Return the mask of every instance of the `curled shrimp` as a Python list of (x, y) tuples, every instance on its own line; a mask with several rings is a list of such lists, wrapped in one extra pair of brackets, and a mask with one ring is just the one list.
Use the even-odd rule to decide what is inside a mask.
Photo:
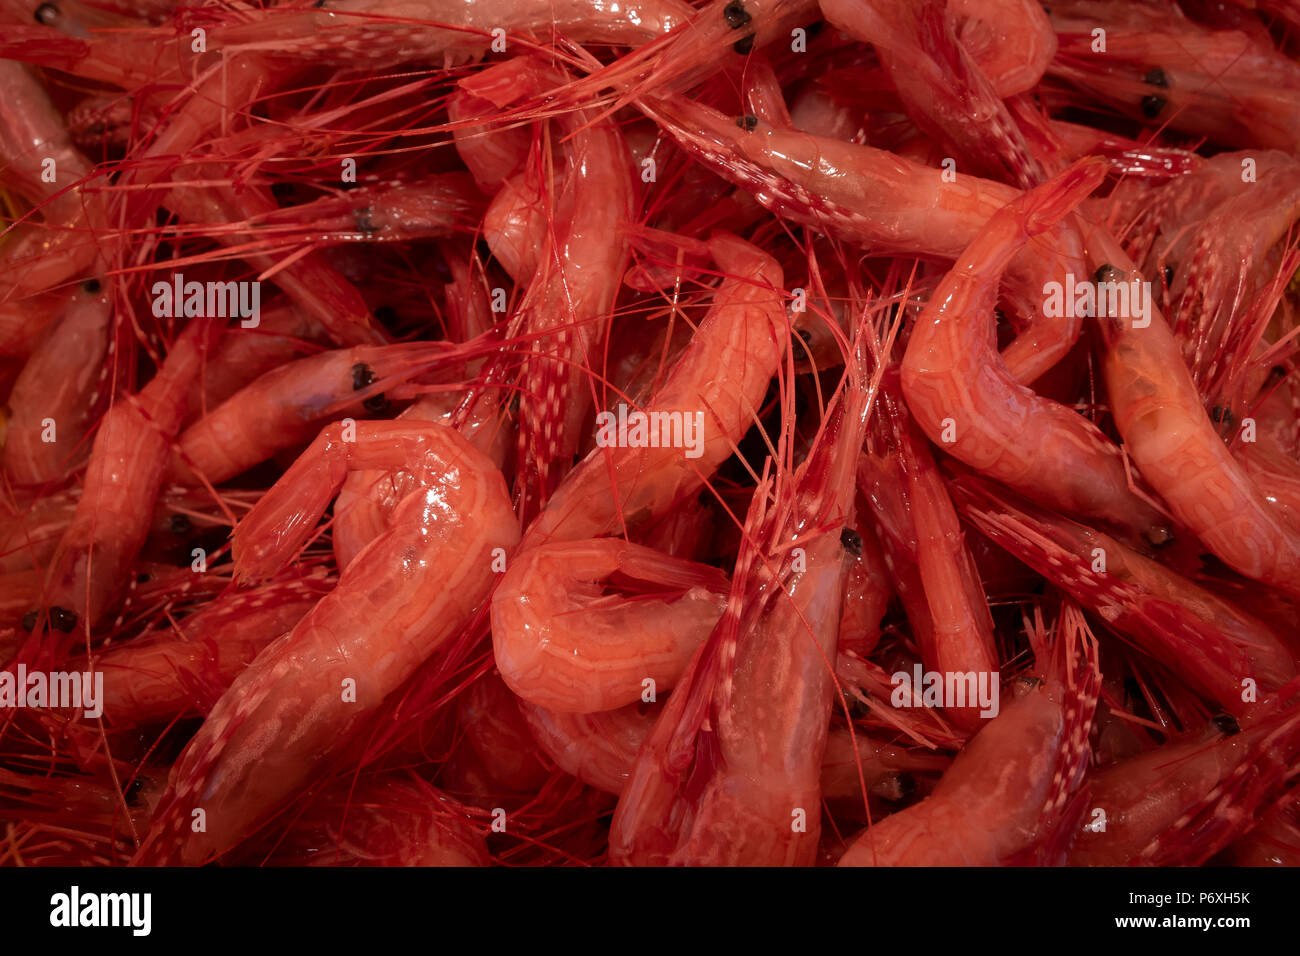
[(609, 538), (586, 541), (548, 543), (527, 550), (516, 558), (492, 596), (492, 630), (496, 664), (507, 685), (524, 700), (552, 711), (583, 713), (616, 709), (640, 699), (647, 688), (669, 690), (675, 685), (696, 649), (707, 637), (723, 611), (728, 583), (721, 571), (618, 539)]
[(1072, 411), (1013, 382), (994, 352), (990, 325), (1000, 273), (1029, 239), (1060, 219), (1096, 187), (1105, 171), (1101, 162), (1085, 160), (995, 214), (933, 294), (915, 326), (902, 364), (902, 386), (909, 408), (926, 435), (957, 458), (1042, 503), (1120, 525), (1160, 543), (1171, 536), (1160, 515), (1134, 493), (1120, 452), (1095, 426)]
[[(1248, 577), (1268, 583), (1291, 595), (1300, 594), (1300, 530), (1287, 526), (1226, 447), (1208, 417), (1173, 334), (1158, 309), (1152, 308), (1149, 322), (1142, 325), (1118, 314), (1098, 318), (1106, 348), (1102, 369), (1109, 392), (1115, 424), (1141, 474), (1162, 497), (1176, 517), (1225, 563)], [(1089, 234), (1090, 254), (1109, 282), (1142, 281), (1141, 275), (1115, 239), (1103, 228)]]
[(1099, 677), (1095, 643), (1077, 609), (1063, 609), (1051, 662), (1041, 659), (1042, 678), (1021, 681), (1021, 693), (992, 720), (959, 753), (928, 798), (865, 829), (839, 861), (840, 866), (1006, 865), (1018, 862), (1060, 863), (1067, 851), (1084, 808), (1079, 798), (1088, 758), (1088, 736), (1096, 706)]
[[(273, 572), (296, 551), (352, 469), (402, 470), (423, 476), (423, 486), (407, 496), (393, 513), (392, 523), (341, 576), (338, 584), (290, 633), (266, 649), (231, 685), (180, 759), (135, 862), (201, 862), (223, 854), (243, 840), (303, 784), (325, 769), (325, 759), (424, 661), (463, 629), (486, 599), (494, 580), (494, 552), (505, 554), (517, 545), (519, 530), (500, 471), (456, 432), (442, 426), (400, 422), (358, 423), (354, 442), (336, 424), (328, 427), (236, 528), (234, 544), (237, 575), (251, 581)], [(188, 833), (192, 810), (202, 807), (209, 821), (206, 833)], [(292, 737), (272, 732), (287, 720), (296, 728)]]

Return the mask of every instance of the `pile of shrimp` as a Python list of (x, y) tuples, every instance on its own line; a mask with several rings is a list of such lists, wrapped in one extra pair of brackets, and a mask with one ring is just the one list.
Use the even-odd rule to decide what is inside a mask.
[(1289, 0), (827, 0), (52, 0), (0, 0), (0, 395), (4, 396), (0, 539), (0, 862), (10, 865), (1289, 865), (1300, 861), (1300, 6)]

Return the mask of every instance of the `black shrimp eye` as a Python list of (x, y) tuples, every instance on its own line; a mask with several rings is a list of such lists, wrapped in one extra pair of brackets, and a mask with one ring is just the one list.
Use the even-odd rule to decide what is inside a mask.
[(65, 633), (71, 632), (76, 626), (78, 618), (75, 613), (58, 606), (54, 606), (50, 608), (50, 622), (53, 627)]
[(20, 623), (23, 631), (30, 633), (35, 630), (38, 616), (38, 611), (30, 611), (23, 616)]
[(1168, 88), (1170, 84), (1167, 75), (1163, 69), (1159, 68), (1154, 68), (1147, 73), (1143, 78), (1143, 82), (1148, 85), (1163, 88)]
[(368, 235), (372, 235), (378, 231), (372, 219), (373, 214), (373, 210), (371, 206), (366, 206), (355, 209), (353, 213), (354, 223), (357, 230)]
[(380, 414), (387, 410), (388, 406), (388, 401), (382, 392), (367, 399), (363, 402), (363, 408), (368, 412), (375, 414)]
[(1174, 268), (1170, 265), (1166, 265), (1163, 270), (1164, 279), (1167, 286), (1172, 284), (1174, 276)]
[(1120, 282), (1123, 278), (1122, 274), (1117, 268), (1110, 264), (1106, 263), (1099, 267), (1094, 273), (1093, 278), (1094, 282), (1100, 283), (1109, 282)]
[(918, 789), (918, 785), (914, 776), (909, 773), (901, 773), (895, 778), (899, 794), (899, 800), (910, 800), (916, 793)]
[(1285, 378), (1287, 374), (1286, 368), (1281, 365), (1275, 365), (1270, 370), (1268, 381), (1269, 384), (1275, 384)]
[(723, 14), (730, 29), (738, 29), (751, 22), (752, 17), (745, 9), (742, 0), (733, 0), (724, 7)]
[(36, 22), (45, 25), (52, 25), (58, 20), (61, 15), (59, 8), (55, 4), (49, 3), (43, 3), (38, 6), (34, 12), (34, 18)]
[(1213, 421), (1220, 424), (1231, 424), (1234, 417), (1231, 411), (1227, 408), (1216, 405), (1211, 409), (1210, 416)]
[(193, 525), (190, 519), (185, 514), (173, 514), (169, 520), (169, 530), (174, 534), (178, 536), (188, 536), (193, 530)]
[(737, 54), (746, 55), (752, 51), (754, 45), (755, 35), (751, 34), (737, 41), (733, 45), (733, 49)]
[(1237, 720), (1229, 714), (1222, 714), (1213, 718), (1212, 722), (1216, 728), (1226, 736), (1236, 735), (1241, 729)]
[(1149, 95), (1143, 97), (1141, 101), (1141, 109), (1144, 116), (1149, 119), (1153, 119), (1157, 117), (1168, 103), (1166, 97), (1155, 95)]
[(842, 546), (850, 553), (855, 556), (861, 556), (864, 542), (862, 536), (852, 528), (846, 527), (842, 529), (840, 538)]
[(737, 126), (747, 131), (753, 131), (757, 126), (759, 121), (757, 116), (751, 114), (747, 114), (740, 117), (735, 121)]
[(82, 282), (82, 289), (87, 293), (93, 295), (99, 293), (101, 290), (102, 286), (99, 280), (95, 279), (90, 279)]
[(372, 384), (377, 380), (372, 369), (366, 363), (357, 363), (351, 369), (353, 391), (358, 391)]

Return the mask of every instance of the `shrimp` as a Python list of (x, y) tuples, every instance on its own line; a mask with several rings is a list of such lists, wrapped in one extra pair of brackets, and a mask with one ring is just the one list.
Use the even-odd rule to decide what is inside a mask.
[[(167, 788), (135, 863), (200, 863), (224, 854), (250, 834), (304, 784), (326, 769), (328, 759), (423, 662), (463, 629), (486, 600), (494, 580), (494, 553), (506, 554), (518, 544), (519, 530), (500, 471), (456, 432), (443, 426), (401, 422), (362, 422), (353, 442), (338, 423), (327, 428), (235, 529), (234, 546), (237, 577), (246, 582), (270, 575), (297, 550), (351, 470), (401, 470), (423, 476), (423, 487), (409, 494), (393, 513), (391, 525), (341, 574), (338, 585), (287, 635), (265, 649), (229, 687), (174, 768)], [(190, 833), (191, 810), (202, 807), (208, 820), (206, 833)], [(274, 732), (287, 721), (296, 728), (291, 737)]]
[(611, 823), (609, 861), (622, 864), (809, 865), (816, 856), (820, 829), (820, 777), (834, 689), (833, 666), (848, 555), (841, 529), (853, 520), (854, 467), (864, 439), (867, 413), (875, 390), (862, 373), (862, 354), (853, 363), (810, 455), (793, 475), (783, 472), (760, 483), (754, 497), (726, 612), (707, 642), (700, 647), (642, 749)]
[(888, 604), (895, 592), (886, 559), (876, 534), (865, 520), (867, 509), (859, 505), (855, 510), (859, 517), (854, 530), (860, 541), (847, 575), (839, 632), (838, 646), (841, 652), (852, 651), (861, 657), (869, 656), (881, 637), (881, 624)]
[(1227, 711), (1240, 715), (1250, 708), (1243, 699), (1243, 680), (1251, 677), (1265, 694), (1277, 690), (1297, 673), (1294, 655), (1270, 628), (1225, 600), (1106, 535), (1024, 503), (1012, 504), (1006, 495), (970, 476), (950, 485), (966, 516), (983, 534), (1044, 575), (1106, 621), (1108, 627), (1127, 638)]
[[(193, 321), (177, 341), (154, 378), (135, 395), (121, 399), (107, 412), (96, 434), (77, 509), (50, 562), (44, 592), (49, 608), (63, 611), (87, 631), (104, 615), (124, 584), (126, 575), (147, 537), (154, 504), (164, 481), (170, 445), (184, 417), (186, 390), (223, 330), (221, 322), (203, 318)], [(61, 641), (46, 649), (58, 660)]]
[(21, 486), (60, 482), (83, 462), (89, 450), (84, 444), (101, 399), (106, 397), (106, 381), (110, 369), (103, 363), (109, 348), (111, 305), (98, 280), (91, 280), (78, 287), (67, 299), (67, 310), (28, 360), (14, 384), (8, 400), (9, 415), (4, 440), (4, 470), (10, 481)]
[[(992, 178), (1026, 188), (1038, 183), (1043, 177), (1042, 170), (994, 86), (959, 39), (953, 11), (945, 12), (943, 0), (926, 0), (905, 4), (867, 0), (821, 0), (822, 9), (830, 23), (873, 45), (890, 80), (911, 117), (921, 130), (954, 152), (962, 167), (971, 167)], [(1037, 18), (1047, 24), (1040, 11)], [(1013, 42), (1019, 48), (1019, 34)]]
[[(1149, 323), (1142, 326), (1123, 316), (1098, 317), (1106, 349), (1102, 365), (1116, 427), (1137, 467), (1174, 513), (1217, 557), (1245, 576), (1267, 583), (1293, 596), (1300, 595), (1300, 530), (1288, 527), (1224, 445), (1208, 417), (1170, 329), (1159, 311), (1152, 306)], [(1141, 276), (1118, 243), (1104, 228), (1089, 233), (1089, 251), (1106, 282), (1141, 281)]]
[(271, 457), (276, 452), (308, 440), (320, 428), (323, 418), (383, 412), (389, 405), (376, 384), (393, 383), (428, 370), (455, 354), (455, 349), (443, 343), (414, 342), (399, 345), (337, 349), (282, 365), (264, 374), (184, 430), (173, 457), (171, 476), (185, 484), (218, 484)]
[(1208, 726), (1092, 774), (1090, 805), (1104, 811), (1105, 827), (1084, 827), (1070, 856), (1071, 865), (1200, 865), (1259, 820), (1255, 813), (1271, 794), (1276, 795), (1294, 773), (1295, 761), (1300, 752), (1300, 716), (1292, 706), (1243, 724), (1228, 716), (1216, 717)]
[(648, 684), (653, 691), (672, 689), (697, 648), (706, 639), (724, 610), (728, 581), (720, 571), (621, 540), (608, 538), (543, 544), (523, 552), (512, 563), (492, 597), (492, 632), (496, 664), (505, 682), (522, 699), (552, 711), (584, 713), (617, 709), (642, 697)]
[[(1017, 197), (1016, 189), (958, 172), (952, 182), (940, 171), (883, 150), (732, 119), (684, 97), (647, 97), (638, 105), (684, 148), (721, 176), (751, 192), (765, 207), (783, 216), (845, 240), (865, 245), (874, 254), (903, 254), (957, 260), (995, 212)], [(1008, 346), (1004, 357), (1015, 380), (1027, 385), (1051, 368), (1070, 350), (1079, 333), (1082, 320), (1044, 315), (1042, 288), (1047, 281), (1063, 282), (1067, 274), (1081, 274), (1085, 267), (1082, 244), (1074, 229), (1063, 223), (1045, 230), (1049, 234), (1013, 260), (1006, 280), (1017, 309), (1030, 317), (1026, 331)]]
[(1087, 419), (1013, 382), (994, 352), (991, 320), (999, 276), (1013, 256), (1033, 237), (1063, 217), (1096, 187), (1104, 173), (1102, 162), (1090, 159), (1068, 169), (996, 214), (936, 290), (913, 329), (902, 366), (902, 389), (915, 419), (928, 436), (955, 457), (1040, 502), (1059, 509), (1116, 524), (1160, 543), (1172, 537), (1162, 517), (1132, 490), (1121, 452)]
[(175, 633), (150, 634), (94, 655), (90, 661), (73, 662), (72, 668), (104, 675), (102, 706), (105, 721), (114, 728), (131, 728), (195, 713), (206, 714), (234, 680), (264, 647), (291, 630), (336, 583), (327, 573), (309, 573), (285, 577), (249, 591), (239, 591), (217, 598), (174, 626)]
[(616, 795), (621, 794), (631, 775), (638, 751), (649, 733), (657, 715), (657, 710), (640, 703), (626, 705), (617, 709), (587, 713), (568, 713), (554, 712), (520, 699), (518, 706), (535, 740), (560, 769), (594, 788)]
[(542, 542), (579, 540), (637, 528), (665, 515), (675, 504), (697, 494), (720, 464), (727, 459), (755, 419), (788, 340), (787, 321), (781, 302), (783, 273), (776, 261), (749, 243), (722, 233), (709, 240), (709, 249), (720, 270), (727, 276), (716, 290), (709, 312), (660, 388), (642, 411), (692, 416), (702, 413), (705, 428), (698, 458), (687, 458), (681, 448), (596, 448), (564, 480), (526, 534), (525, 548)]
[(1020, 694), (995, 717), (960, 752), (928, 798), (865, 829), (839, 861), (840, 866), (989, 866), (1031, 862), (1050, 865), (1062, 862), (1084, 808), (1080, 790), (1088, 760), (1088, 736), (1096, 709), (1099, 678), (1095, 644), (1080, 613), (1067, 606), (1061, 613), (1051, 660), (1039, 659), (1040, 679), (1020, 679)]
[(464, 733), (463, 741), (472, 751), (494, 787), (521, 793), (535, 793), (552, 774), (544, 763), (516, 698), (499, 676), (489, 673), (472, 685), (460, 699), (457, 711), (458, 722)]
[(1049, 18), (1036, 0), (948, 0), (948, 13), (957, 19), (957, 38), (993, 86), (998, 96), (1005, 99), (1032, 90), (1040, 81), (1057, 51), (1057, 38)]
[[(926, 668), (937, 672), (986, 674), (997, 681), (998, 657), (991, 618), (984, 590), (941, 477), (920, 435), (902, 407), (895, 373), (891, 370), (882, 389), (882, 399), (897, 463), (896, 468), (865, 457), (859, 464), (860, 481), (878, 516), (882, 536), (890, 537), (890, 564), (903, 579), (899, 586)], [(951, 709), (947, 716), (964, 729), (973, 731), (982, 722), (978, 705)], [(907, 568), (916, 566), (914, 578)]]

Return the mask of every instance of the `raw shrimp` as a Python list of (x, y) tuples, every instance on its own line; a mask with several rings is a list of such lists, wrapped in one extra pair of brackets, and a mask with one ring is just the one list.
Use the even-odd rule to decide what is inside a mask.
[(719, 465), (732, 454), (736, 445), (753, 422), (788, 341), (787, 321), (782, 306), (782, 271), (774, 259), (735, 236), (720, 234), (709, 240), (709, 250), (726, 277), (716, 291), (709, 312), (663, 384), (642, 410), (647, 414), (660, 413), (702, 417), (704, 433), (698, 457), (688, 459), (683, 448), (597, 448), (570, 473), (528, 531), (525, 547), (548, 541), (580, 540), (638, 527), (666, 514), (676, 503), (696, 495)]
[(104, 675), (102, 704), (104, 721), (115, 728), (129, 728), (196, 713), (206, 714), (238, 675), (262, 649), (294, 627), (336, 583), (325, 572), (289, 576), (249, 591), (238, 591), (216, 599), (174, 626), (174, 631), (148, 635), (94, 655), (91, 661), (74, 662), (71, 667)]
[(1275, 691), (1297, 673), (1294, 655), (1270, 628), (1225, 600), (1106, 535), (1023, 502), (1016, 504), (984, 482), (968, 476), (950, 484), (965, 516), (985, 535), (1046, 577), (1104, 619), (1110, 628), (1126, 637), (1226, 710), (1240, 715), (1249, 709), (1242, 683), (1250, 677), (1265, 694)]
[(85, 282), (66, 297), (65, 313), (37, 347), (16, 380), (8, 400), (9, 415), (4, 438), (4, 471), (11, 482), (21, 485), (58, 483), (83, 463), (90, 450), (86, 438), (102, 399), (107, 397), (108, 365), (104, 362), (109, 349), (111, 303), (98, 280)]
[[(43, 596), (48, 607), (62, 610), (88, 631), (110, 607), (147, 536), (155, 502), (164, 480), (170, 445), (184, 418), (186, 390), (222, 331), (222, 322), (202, 318), (194, 320), (173, 346), (154, 378), (134, 396), (121, 397), (103, 418), (95, 437), (81, 495), (74, 516), (51, 560)], [(57, 660), (62, 641), (48, 648)]]
[[(1141, 325), (1125, 316), (1098, 317), (1106, 349), (1101, 366), (1110, 397), (1115, 424), (1141, 474), (1162, 497), (1172, 511), (1216, 556), (1244, 575), (1269, 584), (1289, 594), (1300, 595), (1300, 530), (1285, 525), (1220, 439), (1206, 413), (1171, 331), (1159, 311), (1152, 306), (1148, 324)], [(1089, 234), (1089, 251), (1107, 282), (1143, 281), (1117, 241), (1100, 227)]]
[[(518, 527), (501, 474), (491, 462), (450, 428), (401, 422), (357, 422), (354, 442), (339, 424), (328, 426), (235, 530), (235, 570), (242, 581), (256, 580), (273, 572), (296, 552), (352, 469), (400, 470), (424, 476), (424, 487), (409, 494), (394, 512), (390, 529), (373, 541), (341, 576), (338, 585), (290, 633), (264, 650), (228, 689), (179, 760), (136, 863), (203, 862), (225, 853), (247, 836), (301, 786), (325, 770), (329, 757), (418, 667), (464, 627), (487, 598), (494, 579), (494, 553), (507, 554), (518, 543)], [(190, 832), (191, 811), (201, 808), (206, 812), (207, 832)], [(296, 729), (290, 737), (275, 731), (287, 721)]]
[(464, 731), (463, 742), (471, 748), (493, 785), (521, 793), (534, 794), (551, 774), (542, 759), (516, 698), (499, 676), (489, 673), (475, 683), (462, 696), (457, 712), (459, 725)]
[(949, 0), (947, 7), (949, 15), (957, 18), (957, 38), (992, 84), (998, 96), (1005, 98), (1034, 89), (1057, 51), (1057, 39), (1051, 23), (1040, 4), (1034, 0)]
[(522, 699), (552, 711), (585, 713), (615, 709), (635, 701), (650, 691), (671, 690), (723, 612), (728, 583), (723, 572), (615, 538), (542, 544), (525, 551), (513, 561), (492, 597), (492, 630), (496, 664), (505, 682)]
[[(873, 45), (890, 80), (910, 116), (923, 131), (951, 150), (959, 165), (1023, 188), (1035, 185), (1044, 177), (1042, 170), (996, 89), (960, 40), (954, 17), (945, 11), (945, 0), (917, 0), (904, 4), (882, 0), (821, 0), (821, 7), (830, 23)], [(1021, 47), (1019, 35), (1011, 41), (1013, 50)], [(1056, 38), (1047, 30), (1053, 48)], [(1024, 30), (1033, 39), (1032, 30)]]
[(611, 710), (588, 713), (566, 713), (554, 712), (521, 700), (518, 705), (533, 736), (544, 751), (561, 769), (594, 788), (617, 795), (621, 794), (630, 777), (639, 749), (649, 733), (659, 710), (639, 703)]
[(456, 350), (443, 343), (416, 342), (397, 345), (332, 350), (282, 365), (261, 376), (184, 430), (175, 451), (171, 472), (175, 479), (188, 484), (221, 483), (272, 456), (276, 452), (308, 440), (329, 417), (380, 413), (387, 408), (387, 399), (375, 387), (376, 383), (393, 383), (428, 370), (449, 359)]
[(1105, 164), (1091, 159), (1077, 164), (994, 215), (936, 290), (914, 327), (902, 367), (902, 389), (915, 419), (928, 436), (955, 457), (1044, 504), (1122, 526), (1159, 544), (1171, 537), (1163, 517), (1134, 493), (1120, 451), (1088, 420), (1012, 381), (993, 349), (992, 312), (997, 300), (997, 281), (1009, 262), (1032, 238), (1065, 216), (1100, 183)]
[(1034, 862), (1050, 865), (1062, 862), (1084, 808), (1079, 790), (1087, 766), (1089, 733), (1096, 706), (1099, 677), (1095, 645), (1078, 610), (1063, 609), (1051, 661), (1039, 660), (1040, 678), (1019, 680), (1020, 693), (962, 749), (929, 798), (865, 829), (839, 861), (840, 866), (990, 866)]
[(841, 530), (853, 521), (854, 468), (865, 434), (866, 416), (874, 390), (862, 372), (863, 356), (853, 362), (809, 458), (794, 472), (761, 482), (755, 494), (725, 615), (699, 650), (640, 753), (611, 825), (610, 862), (624, 864), (809, 865), (816, 856), (820, 828), (820, 776), (834, 689), (833, 667), (848, 553)]
[[(873, 254), (907, 254), (957, 259), (992, 215), (1019, 195), (1012, 187), (958, 172), (951, 175), (883, 150), (735, 120), (682, 97), (646, 97), (640, 107), (684, 148), (722, 176), (753, 193), (764, 206), (789, 219), (868, 247)], [(1079, 333), (1081, 318), (1044, 316), (1042, 288), (1047, 281), (1064, 282), (1067, 274), (1081, 274), (1085, 268), (1081, 242), (1069, 224), (1053, 225), (1024, 254), (1013, 257), (1006, 279), (1016, 305), (1029, 319), (1026, 331), (1006, 349), (1005, 357), (1012, 376), (1024, 385), (1035, 380), (1066, 355)]]
[(1300, 714), (1290, 707), (1241, 725), (1231, 717), (1217, 717), (1203, 730), (1194, 732), (1093, 774), (1089, 805), (1104, 812), (1105, 827), (1083, 827), (1069, 861), (1075, 865), (1117, 865), (1137, 863), (1164, 865), (1199, 865), (1256, 822), (1255, 814), (1271, 793), (1277, 794), (1293, 771), (1300, 748)]

